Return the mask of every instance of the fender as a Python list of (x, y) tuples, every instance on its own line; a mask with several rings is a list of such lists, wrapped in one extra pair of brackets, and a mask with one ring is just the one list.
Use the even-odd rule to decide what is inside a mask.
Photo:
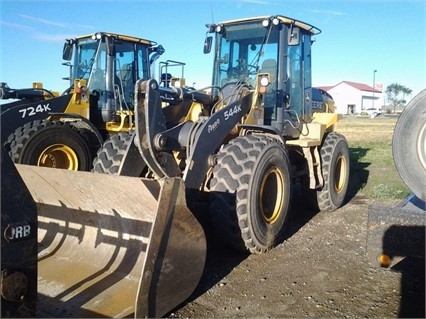
[(82, 121), (95, 135), (99, 143), (99, 145), (103, 145), (104, 139), (95, 125), (89, 120), (83, 116), (77, 114), (67, 113), (50, 113), (49, 116), (52, 116), (60, 118), (70, 118)]
[(48, 118), (53, 113), (63, 113), (69, 104), (73, 94), (69, 94), (53, 98), (29, 103), (25, 100), (9, 103), (1, 106), (1, 112), (0, 116), (1, 126), (1, 133), (2, 143), (4, 143), (7, 139), (17, 128), (22, 126), (26, 123), (38, 120), (42, 120)]
[(246, 124), (242, 124), (239, 126), (242, 130), (243, 131), (239, 134), (242, 135), (247, 135), (246, 133), (250, 131), (255, 132), (259, 132), (274, 135), (272, 136), (281, 142), (281, 143), (285, 144), (285, 141), (281, 133), (276, 127), (265, 125), (256, 125)]

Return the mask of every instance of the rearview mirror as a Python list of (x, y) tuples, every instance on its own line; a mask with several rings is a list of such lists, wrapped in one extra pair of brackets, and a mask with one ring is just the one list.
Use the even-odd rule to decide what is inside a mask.
[(211, 52), (211, 50), (213, 38), (212, 36), (207, 36), (209, 37), (206, 37), (204, 44), (204, 48), (203, 50), (204, 54), (207, 54)]
[(72, 57), (73, 50), (73, 46), (71, 42), (70, 41), (66, 41), (64, 44), (63, 51), (63, 59), (67, 61), (70, 61)]
[(288, 45), (290, 46), (294, 46), (299, 45), (300, 39), (300, 29), (297, 27), (293, 27), (293, 25), (289, 28), (288, 37)]

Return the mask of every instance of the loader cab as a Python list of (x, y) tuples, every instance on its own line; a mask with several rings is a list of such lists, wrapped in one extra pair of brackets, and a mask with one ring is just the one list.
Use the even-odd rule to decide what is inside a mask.
[[(299, 21), (281, 16), (272, 16), (230, 21), (214, 25), (208, 25), (209, 32), (215, 34), (215, 42), (213, 76), (213, 85), (220, 87), (226, 92), (229, 86), (245, 85), (260, 92), (259, 102), (264, 108), (264, 115), (263, 124), (273, 126), (289, 138), (297, 138), (300, 134), (300, 122), (311, 122), (311, 105), (312, 95), (311, 72), (311, 50), (312, 36), (321, 32), (314, 27)], [(211, 38), (204, 43), (207, 52), (211, 44)]]
[(113, 120), (114, 114), (118, 111), (128, 111), (134, 109), (134, 87), (137, 79), (149, 79), (151, 75), (151, 69), (157, 57), (165, 51), (161, 46), (157, 46), (155, 42), (128, 36), (106, 33), (97, 33), (89, 36), (81, 37), (66, 41), (63, 52), (63, 58), (72, 62), (66, 64), (70, 66), (69, 80), (71, 87), (76, 79), (85, 79), (87, 83), (87, 90), (90, 102), (90, 117), (92, 122), (108, 122)]

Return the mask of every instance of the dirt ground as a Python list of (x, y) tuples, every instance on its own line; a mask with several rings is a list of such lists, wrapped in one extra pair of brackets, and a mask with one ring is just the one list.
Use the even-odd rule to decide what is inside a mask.
[[(366, 318), (425, 317), (425, 284), (424, 231), (423, 227), (423, 243), (414, 243), (423, 253), (423, 258), (418, 258), (409, 253), (394, 261), (390, 268), (381, 268), (376, 259), (376, 252), (382, 251), (381, 242), (371, 240), (371, 218), (373, 205), (393, 207), (399, 203), (376, 203), (355, 196), (346, 205), (334, 212), (322, 212), (314, 213), (304, 208), (303, 200), (300, 196), (293, 200), (292, 209), (288, 222), (288, 234), (284, 242), (266, 254), (254, 255), (243, 255), (217, 244), (213, 235), (207, 229), (208, 248), (207, 263), (204, 274), (196, 290), (188, 302), (174, 310), (168, 317), (181, 318), (291, 318), (313, 317)], [(400, 255), (405, 254), (403, 248)]]

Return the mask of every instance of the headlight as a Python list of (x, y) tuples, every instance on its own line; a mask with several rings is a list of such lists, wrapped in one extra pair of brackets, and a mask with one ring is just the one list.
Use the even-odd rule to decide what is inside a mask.
[(98, 33), (100, 32), (96, 33), (93, 35), (92, 34), (92, 39), (95, 40), (100, 40), (102, 37), (102, 33)]
[(269, 80), (267, 76), (265, 76), (261, 78), (260, 81), (261, 86), (265, 87), (269, 85)]
[(217, 25), (215, 30), (216, 32), (217, 33), (222, 34), (224, 31), (223, 25)]

